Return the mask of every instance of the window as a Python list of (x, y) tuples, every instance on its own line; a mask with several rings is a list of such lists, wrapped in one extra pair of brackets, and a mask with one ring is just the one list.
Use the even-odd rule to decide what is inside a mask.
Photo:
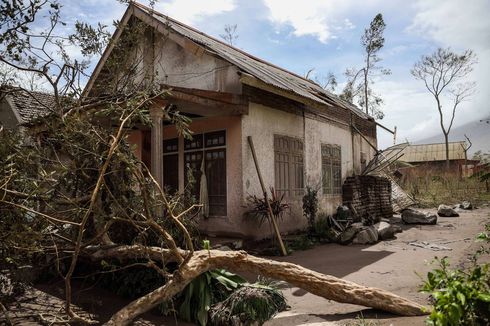
[(322, 144), (321, 147), (322, 173), (322, 186), (324, 194), (341, 194), (342, 179), (341, 166), (341, 147), (336, 145)]
[(170, 191), (170, 193), (175, 193), (178, 189), (178, 137), (173, 139), (165, 140), (163, 142), (164, 153), (163, 160), (163, 169), (164, 187)]
[(191, 193), (199, 200), (200, 190), (201, 166), (204, 159), (204, 169), (207, 181), (209, 208), (209, 216), (227, 216), (226, 175), (226, 131), (219, 131), (193, 135), (192, 140), (185, 140), (184, 145), (184, 155), (186, 184), (188, 180), (189, 169), (191, 171), (195, 182)]
[(274, 158), (275, 180), (275, 189), (279, 195), (292, 196), (299, 196), (303, 195), (304, 185), (304, 152), (303, 141), (300, 139), (284, 136), (274, 135)]

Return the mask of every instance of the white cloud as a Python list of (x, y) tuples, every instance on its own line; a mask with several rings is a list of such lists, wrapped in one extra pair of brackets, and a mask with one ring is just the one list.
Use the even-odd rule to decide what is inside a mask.
[[(345, 16), (349, 15), (349, 9), (353, 8), (357, 1), (348, 0), (334, 0), (326, 1), (304, 0), (300, 2), (289, 0), (264, 0), (264, 3), (270, 12), (269, 20), (279, 26), (287, 25), (292, 27), (294, 36), (300, 36), (311, 35), (317, 37), (319, 41), (326, 43), (328, 40), (336, 38), (338, 33), (344, 30), (349, 30), (355, 28), (355, 25)], [(366, 6), (367, 3), (374, 1), (368, 1), (360, 6)]]
[(205, 1), (199, 0), (172, 0), (169, 2), (157, 2), (155, 5), (155, 9), (178, 20), (188, 24), (192, 24), (206, 16), (211, 16), (231, 11), (235, 8), (235, 0), (209, 0)]
[[(472, 49), (476, 52), (479, 62), (475, 67), (471, 80), (477, 81), (477, 92), (470, 101), (461, 104), (456, 114), (455, 126), (479, 119), (490, 114), (488, 106), (490, 99), (490, 92), (487, 86), (490, 82), (489, 70), (490, 72), (490, 20), (486, 17), (490, 11), (490, 2), (486, 0), (475, 0), (465, 3), (457, 0), (435, 1), (420, 0), (416, 2), (414, 6), (417, 11), (407, 31), (421, 36), (433, 42), (435, 46), (450, 47), (459, 52), (464, 49)], [(395, 90), (389, 95), (398, 97), (397, 106), (407, 113), (407, 119), (401, 122), (405, 124), (409, 121), (413, 121), (413, 126), (403, 129), (403, 134), (415, 140), (439, 133), (440, 129), (437, 111), (433, 106), (433, 99), (428, 92), (419, 85), (418, 92), (420, 96), (413, 97), (406, 94), (400, 94), (402, 88), (410, 88), (410, 84), (399, 85), (400, 90)], [(412, 105), (427, 108), (426, 112), (419, 115), (409, 112), (418, 109)], [(413, 106), (407, 105), (407, 101)], [(391, 105), (395, 105), (394, 101)]]
[(431, 38), (441, 44), (456, 47), (469, 47), (477, 50), (482, 49), (486, 49), (490, 47), (490, 21), (487, 16), (490, 11), (490, 2), (487, 0), (473, 0), (466, 3), (459, 0), (436, 1), (420, 0), (414, 5), (417, 11), (412, 24), (408, 29), (409, 30)]

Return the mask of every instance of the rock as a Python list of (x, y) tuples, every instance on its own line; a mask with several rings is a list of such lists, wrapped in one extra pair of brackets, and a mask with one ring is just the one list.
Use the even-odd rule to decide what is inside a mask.
[(217, 250), (226, 251), (233, 251), (231, 248), (225, 245), (218, 247)]
[(459, 217), (459, 215), (454, 209), (449, 206), (441, 204), (438, 208), (437, 214), (442, 217)]
[(402, 221), (407, 224), (436, 224), (437, 222), (437, 215), (428, 213), (424, 213), (413, 209), (406, 209), (402, 211)]
[(235, 250), (239, 250), (243, 248), (243, 240), (238, 240), (233, 242), (233, 246)]
[(353, 223), (340, 235), (340, 239), (339, 239), (341, 244), (349, 244), (359, 231), (363, 228), (363, 224), (361, 223)]
[(354, 244), (373, 244), (377, 242), (378, 242), (378, 233), (377, 229), (374, 225), (372, 226), (364, 227), (363, 229), (359, 231), (355, 237), (352, 242)]
[(461, 208), (465, 210), (472, 210), (473, 208), (473, 206), (471, 202), (467, 201), (463, 201), (460, 205), (460, 209)]
[(401, 226), (399, 225), (392, 225), (394, 224), (391, 225), (396, 235), (396, 233), (401, 233), (403, 231)]
[(374, 225), (377, 231), (379, 239), (384, 240), (393, 238), (395, 233), (396, 232), (394, 227), (390, 224), (385, 222), (381, 222)]

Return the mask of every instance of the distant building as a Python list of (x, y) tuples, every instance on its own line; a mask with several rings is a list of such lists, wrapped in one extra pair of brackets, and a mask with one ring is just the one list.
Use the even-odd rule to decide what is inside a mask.
[(437, 175), (443, 172), (448, 173), (456, 174), (459, 176), (468, 176), (468, 165), (472, 166), (478, 163), (478, 161), (468, 159), (467, 154), (467, 145), (465, 141), (459, 141), (455, 142), (449, 142), (449, 170), (446, 169), (446, 148), (445, 143), (439, 143), (412, 145), (407, 146), (401, 151), (402, 156), (397, 161), (408, 163), (412, 166), (400, 168), (399, 171), (404, 175), (413, 174), (417, 175), (426, 174), (430, 174)]

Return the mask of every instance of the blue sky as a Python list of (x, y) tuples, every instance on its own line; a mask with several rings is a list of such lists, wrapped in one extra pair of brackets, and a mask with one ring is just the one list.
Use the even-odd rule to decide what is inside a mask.
[[(380, 122), (390, 128), (398, 127), (398, 141), (415, 141), (441, 132), (434, 100), (419, 81), (414, 80), (409, 70), (422, 54), (429, 54), (439, 47), (450, 47), (456, 51), (472, 49), (477, 53), (479, 61), (470, 79), (478, 83), (477, 92), (470, 101), (463, 103), (457, 113), (456, 125), (490, 116), (490, 93), (489, 89), (490, 73), (490, 0), (417, 0), (411, 1), (383, 0), (295, 0), (161, 0), (156, 3), (156, 9), (218, 38), (226, 24), (237, 24), (238, 39), (236, 46), (254, 55), (301, 75), (314, 68), (314, 74), (320, 78), (333, 71), (340, 83), (337, 93), (345, 80), (343, 73), (347, 67), (359, 67), (362, 63), (361, 35), (376, 13), (382, 13), (387, 25), (385, 33), (385, 46), (380, 55), (383, 66), (392, 70), (392, 74), (375, 81), (374, 89), (386, 100), (383, 108), (386, 116)], [(94, 23), (99, 21), (109, 25), (115, 19), (120, 19), (126, 7), (115, 0), (98, 0), (78, 1), (66, 0), (60, 2), (64, 5), (63, 16), (68, 23), (78, 19)], [(381, 149), (392, 144), (392, 135), (378, 129), (378, 142)]]

